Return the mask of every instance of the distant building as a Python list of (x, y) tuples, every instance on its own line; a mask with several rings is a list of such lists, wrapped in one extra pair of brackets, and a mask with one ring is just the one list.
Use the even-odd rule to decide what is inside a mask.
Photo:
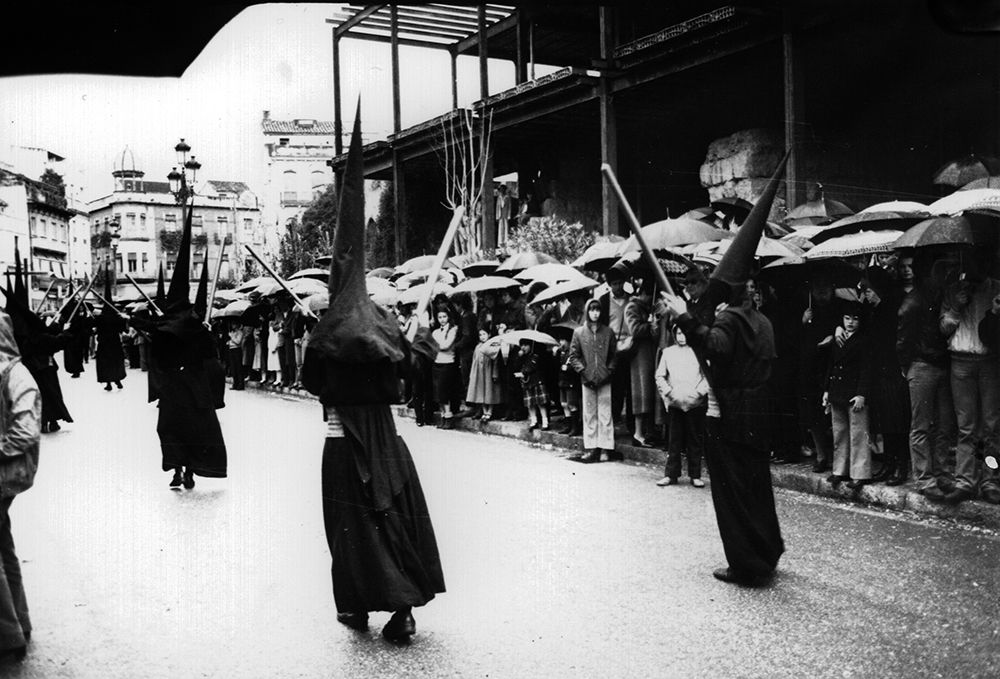
[(302, 118), (287, 121), (271, 119), (269, 111), (264, 110), (261, 125), (267, 157), (266, 183), (263, 196), (263, 221), (270, 252), (276, 252), (277, 243), (285, 232), (285, 225), (290, 219), (300, 216), (318, 194), (322, 193), (333, 180), (332, 172), (327, 163), (335, 154), (333, 122)]
[[(168, 278), (174, 269), (185, 209), (177, 203), (168, 183), (145, 180), (143, 171), (136, 168), (134, 157), (126, 149), (113, 172), (114, 188), (112, 194), (88, 202), (89, 236), (93, 262), (91, 275), (113, 256), (120, 290), (126, 272), (138, 282), (155, 283), (161, 263)], [(193, 239), (191, 279), (195, 280), (200, 276), (202, 263), (207, 259), (212, 278), (222, 251), (220, 280), (242, 281), (250, 256), (243, 246), (245, 242), (262, 248), (264, 241), (260, 223), (260, 210), (257, 196), (242, 182), (209, 180), (196, 187), (192, 220)]]

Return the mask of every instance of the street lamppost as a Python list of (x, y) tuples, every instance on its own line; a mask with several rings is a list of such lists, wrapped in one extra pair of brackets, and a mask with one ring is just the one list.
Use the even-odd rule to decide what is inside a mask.
[(111, 252), (110, 257), (110, 262), (106, 268), (106, 275), (111, 276), (111, 285), (113, 290), (117, 282), (117, 252), (118, 246), (121, 236), (121, 215), (114, 215), (109, 224), (109, 235), (110, 241), (109, 243)]
[(183, 206), (190, 196), (189, 212), (193, 212), (195, 192), (194, 187), (197, 172), (201, 167), (195, 156), (187, 157), (192, 148), (181, 138), (175, 149), (178, 165), (173, 167), (168, 176), (169, 186), (177, 204)]

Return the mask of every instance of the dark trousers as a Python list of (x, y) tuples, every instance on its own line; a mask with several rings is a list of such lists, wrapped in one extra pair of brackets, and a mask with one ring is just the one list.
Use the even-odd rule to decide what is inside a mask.
[(411, 406), (414, 410), (417, 424), (429, 424), (433, 422), (433, 414), (435, 407), (431, 363), (424, 359), (419, 359), (417, 365), (417, 369), (413, 372)]
[(11, 530), (11, 522), (9, 511), (13, 497), (0, 499), (0, 554), (2, 566), (0, 573), (0, 652), (27, 645), (24, 636), (32, 630), (19, 562), (16, 552)]
[(701, 466), (704, 447), (705, 425), (707, 406), (701, 406), (688, 411), (684, 411), (678, 408), (670, 407), (668, 411), (669, 421), (669, 436), (668, 453), (665, 471), (665, 476), (675, 479), (681, 475), (682, 459), (682, 453), (687, 455), (688, 478), (696, 479), (701, 477)]
[(631, 387), (631, 380), (630, 361), (619, 358), (612, 376), (612, 391), (611, 400), (613, 420), (617, 425), (621, 420), (623, 407), (625, 407), (628, 425), (631, 429), (631, 401), (630, 397)]
[(293, 339), (289, 337), (283, 346), (279, 351), (283, 352), (284, 358), (284, 363), (282, 367), (283, 373), (283, 384), (288, 385), (294, 384), (298, 381), (297, 368), (297, 364), (295, 354), (296, 346)]
[(706, 442), (705, 455), (711, 482), (712, 497), (725, 554), (731, 568), (745, 575), (762, 576), (770, 574), (776, 567), (784, 548), (776, 512), (770, 473), (769, 452), (725, 440), (719, 418), (706, 418)]
[(235, 391), (244, 389), (244, 379), (243, 348), (228, 348), (229, 368), (233, 381), (232, 387)]
[[(286, 347), (284, 343), (276, 349), (278, 361), (278, 368), (281, 374), (281, 384), (291, 384), (293, 380), (289, 379), (289, 369), (287, 359)], [(271, 369), (275, 368), (272, 364)]]

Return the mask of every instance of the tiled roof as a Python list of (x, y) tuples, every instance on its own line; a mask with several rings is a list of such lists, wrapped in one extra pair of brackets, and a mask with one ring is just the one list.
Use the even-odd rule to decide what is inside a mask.
[(142, 180), (142, 185), (145, 193), (163, 193), (167, 194), (171, 193), (169, 182), (163, 182)]
[(229, 193), (240, 194), (249, 190), (249, 188), (244, 182), (214, 180), (210, 180), (207, 182), (216, 192), (227, 192)]
[[(269, 119), (265, 119), (261, 121), (264, 134), (287, 134), (310, 135), (329, 135), (334, 134), (334, 123), (330, 121), (323, 121), (312, 119), (299, 119), (290, 121), (286, 121)], [(303, 125), (303, 121), (310, 121), (312, 125)]]

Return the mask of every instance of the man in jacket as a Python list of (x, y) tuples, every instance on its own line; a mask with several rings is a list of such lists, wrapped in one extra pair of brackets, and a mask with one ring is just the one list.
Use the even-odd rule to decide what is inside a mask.
[[(913, 473), (916, 478), (917, 490), (929, 500), (937, 502), (944, 501), (945, 493), (954, 489), (954, 463), (949, 458), (950, 447), (955, 437), (954, 413), (949, 376), (949, 360), (946, 340), (939, 330), (940, 293), (935, 291), (930, 281), (914, 275), (898, 311), (896, 353), (899, 366), (908, 383), (911, 409), (910, 450)], [(900, 269), (913, 271), (913, 258), (904, 256), (900, 260)]]
[(12, 536), (9, 510), (15, 495), (32, 486), (39, 457), (41, 399), (39, 390), (31, 374), (21, 362), (10, 317), (0, 310), (0, 381), (4, 391), (0, 398), (0, 447), (4, 458), (0, 475), (0, 571), (3, 583), (0, 587), (0, 662), (6, 659), (21, 660), (25, 655), (32, 630), (19, 563)]

